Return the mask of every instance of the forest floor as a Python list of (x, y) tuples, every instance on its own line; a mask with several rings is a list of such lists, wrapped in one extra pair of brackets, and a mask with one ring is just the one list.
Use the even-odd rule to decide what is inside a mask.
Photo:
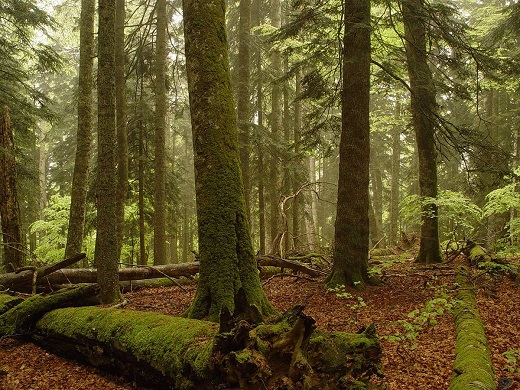
[[(390, 390), (423, 389), (448, 389), (455, 355), (455, 330), (451, 308), (454, 295), (454, 264), (435, 267), (422, 267), (407, 258), (385, 269), (382, 285), (368, 288), (364, 292), (327, 290), (322, 283), (291, 276), (273, 277), (264, 281), (264, 288), (270, 300), (281, 312), (299, 304), (306, 305), (305, 312), (315, 318), (318, 327), (326, 330), (355, 332), (375, 321), (384, 352), (383, 359), (385, 376), (382, 380)], [(0, 389), (15, 390), (146, 389), (141, 386), (100, 372), (93, 368), (54, 356), (28, 342), (10, 339), (0, 340)], [(520, 389), (520, 289), (508, 277), (481, 273), (476, 279), (480, 314), (485, 326), (499, 389)], [(183, 290), (177, 287), (142, 289), (125, 295), (128, 309), (159, 312), (176, 316), (187, 308), (195, 293), (195, 286), (184, 286)]]

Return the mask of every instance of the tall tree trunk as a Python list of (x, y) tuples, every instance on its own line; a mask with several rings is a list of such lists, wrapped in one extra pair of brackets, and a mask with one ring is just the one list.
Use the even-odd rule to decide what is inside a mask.
[(98, 269), (98, 283), (101, 289), (100, 296), (101, 301), (105, 303), (114, 302), (120, 298), (118, 275), (117, 241), (116, 226), (116, 203), (117, 189), (115, 185), (116, 181), (115, 149), (116, 141), (115, 96), (115, 0), (99, 0), (98, 60), (98, 161), (97, 174), (97, 229), (95, 249), (95, 263)]
[(139, 109), (138, 132), (138, 198), (139, 220), (139, 265), (147, 265), (148, 261), (148, 257), (146, 249), (145, 230), (145, 206), (144, 202), (145, 178), (145, 138), (144, 115), (144, 108), (143, 110), (144, 102), (144, 75), (140, 74), (138, 77), (139, 89)]
[(384, 247), (385, 245), (383, 226), (383, 187), (381, 171), (382, 170), (378, 167), (372, 169), (370, 173), (371, 174), (372, 194), (373, 192), (372, 201), (374, 221), (374, 231), (371, 231), (372, 245), (376, 245), (376, 243), (378, 247)]
[(2, 236), (2, 240), (4, 256), (4, 271), (16, 270), (22, 266), (24, 261), (24, 248), (22, 238), (22, 230), (20, 216), (20, 209), (18, 201), (16, 183), (16, 166), (13, 136), (8, 107), (4, 106), (0, 115), (0, 209)]
[[(281, 110), (282, 104), (282, 92), (280, 83), (278, 79), (281, 77), (282, 67), (282, 60), (280, 50), (273, 47), (271, 57), (271, 72), (273, 76), (272, 85), (271, 108), (270, 120), (272, 137), (275, 144), (279, 143), (282, 126), (282, 114)], [(278, 233), (279, 226), (278, 215), (278, 206), (280, 199), (280, 171), (279, 167), (280, 163), (280, 157), (277, 150), (272, 150), (269, 165), (269, 185), (270, 191), (269, 195), (270, 241), (272, 244)], [(276, 28), (281, 28), (281, 0), (271, 0), (271, 25)], [(271, 252), (278, 253), (277, 249), (271, 247)]]
[[(316, 194), (310, 191), (309, 198), (305, 204), (305, 223), (307, 239), (308, 246), (310, 251), (314, 251), (317, 243), (317, 239), (316, 222), (317, 218), (316, 211), (317, 207), (316, 200)], [(316, 182), (315, 175), (315, 163), (314, 159), (311, 155), (307, 160), (308, 166), (308, 179), (310, 183)]]
[[(437, 175), (435, 137), (435, 116), (437, 109), (432, 73), (428, 66), (426, 32), (426, 24), (423, 0), (403, 0), (402, 4), (403, 20), (405, 32), (407, 65), (410, 82), (411, 96), (411, 109), (416, 138), (419, 161), (419, 185), (421, 197), (437, 198)], [(416, 261), (424, 263), (435, 263), (441, 261), (438, 230), (438, 210), (436, 204), (431, 203), (423, 206), (419, 255)]]
[(401, 104), (398, 97), (396, 101), (395, 114), (396, 124), (392, 130), (392, 156), (391, 179), (390, 219), (389, 240), (389, 245), (396, 245), (398, 238), (399, 205), (400, 195), (399, 183), (400, 177), (400, 142), (401, 128), (399, 124), (401, 115)]
[(255, 262), (245, 208), (244, 192), (240, 168), (237, 125), (230, 78), (227, 39), (225, 31), (225, 0), (183, 0), (186, 59), (194, 151), (200, 266), (200, 278), (195, 298), (187, 313), (188, 317), (218, 320), (222, 309), (236, 315), (247, 309), (236, 300), (242, 297), (249, 304), (255, 305), (262, 314), (268, 314), (273, 310), (263, 292)]
[(88, 178), (89, 174), (92, 145), (92, 115), (93, 93), (93, 75), (94, 39), (95, 0), (81, 0), (80, 47), (78, 93), (78, 121), (76, 141), (76, 152), (72, 185), (70, 212), (65, 257), (70, 257), (81, 252), (83, 240), (87, 198)]
[(115, 72), (116, 106), (117, 154), (117, 202), (116, 206), (117, 224), (117, 258), (120, 258), (124, 238), (125, 216), (125, 202), (127, 197), (128, 177), (128, 160), (127, 119), (125, 69), (125, 0), (116, 0), (116, 10), (115, 21), (116, 25), (115, 52)]
[[(289, 196), (291, 192), (292, 183), (291, 171), (289, 167), (290, 163), (289, 148), (291, 141), (291, 119), (290, 115), (289, 88), (289, 80), (285, 79), (283, 82), (283, 144), (286, 151), (282, 157), (283, 169), (283, 188), (282, 192), (283, 196)], [(292, 232), (292, 218), (286, 218), (286, 232), (283, 238), (283, 242), (284, 252), (287, 253), (292, 244), (292, 240), (290, 236)], [(289, 72), (289, 57), (287, 53), (284, 53), (283, 58), (283, 71), (285, 75)], [(286, 209), (286, 213), (292, 216), (294, 209), (293, 207)], [(294, 206), (294, 197), (292, 203)]]
[[(265, 181), (264, 181), (266, 173), (265, 168), (265, 158), (262, 146), (259, 146), (257, 151), (258, 155), (258, 198), (259, 220), (259, 253), (264, 254), (266, 253), (266, 224), (265, 185)], [(255, 55), (255, 62), (257, 77), (256, 105), (257, 119), (257, 127), (263, 130), (264, 122), (263, 72), (262, 70), (262, 53), (260, 44), (257, 40)], [(262, 4), (262, 0), (254, 0), (254, 9), (252, 13), (252, 24), (255, 27), (260, 25)]]
[[(293, 132), (294, 154), (298, 167), (300, 167), (301, 162), (301, 138), (302, 116), (302, 103), (299, 99), (301, 92), (301, 69), (296, 71), (295, 81), (296, 87), (295, 94), (296, 100), (294, 104), (294, 128)], [(292, 223), (293, 245), (297, 249), (301, 243), (301, 237), (300, 239), (301, 230), (300, 228), (302, 212), (303, 198), (302, 196), (296, 196), (293, 201), (293, 213), (292, 215), (293, 219)], [(293, 191), (295, 194), (300, 185), (304, 183), (305, 179), (302, 179), (300, 175), (296, 171), (292, 185)]]
[(340, 144), (340, 155), (338, 189), (337, 212), (335, 224), (334, 261), (332, 273), (328, 283), (333, 286), (342, 285), (363, 288), (368, 278), (369, 222), (368, 218), (369, 206), (369, 170), (370, 148), (369, 136), (370, 64), (371, 55), (370, 48), (370, 0), (346, 0), (344, 10), (345, 31), (343, 45), (342, 129)]
[(250, 82), (251, 44), (251, 0), (240, 0), (239, 10), (240, 18), (238, 36), (238, 60), (237, 69), (238, 73), (237, 80), (237, 111), (239, 138), (240, 158), (244, 191), (248, 221), (251, 221), (251, 202), (250, 157), (251, 152), (250, 139)]
[(157, 26), (156, 61), (156, 86), (155, 95), (156, 99), (155, 126), (155, 179), (154, 208), (154, 265), (165, 264), (166, 257), (165, 214), (166, 216), (165, 199), (165, 182), (166, 170), (165, 147), (166, 121), (167, 92), (166, 87), (167, 26), (166, 0), (157, 0), (156, 6)]

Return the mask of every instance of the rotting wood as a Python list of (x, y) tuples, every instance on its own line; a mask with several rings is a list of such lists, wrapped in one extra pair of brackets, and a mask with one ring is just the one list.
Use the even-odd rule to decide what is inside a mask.
[(458, 270), (456, 281), (459, 286), (455, 308), (456, 346), (455, 348), (456, 354), (454, 365), (454, 374), (451, 381), (449, 390), (471, 390), (475, 389), (488, 390), (496, 390), (496, 384), (494, 378), (494, 372), (490, 356), (483, 323), (479, 315), (474, 288), (468, 283), (467, 271), (463, 266)]
[(288, 388), (331, 389), (358, 389), (361, 382), (368, 382), (373, 374), (381, 375), (381, 348), (372, 326), (360, 334), (316, 331), (313, 319), (302, 313), (303, 307), (299, 306), (288, 312), (273, 323), (255, 326), (243, 320), (232, 322), (232, 328), (210, 322), (127, 310), (94, 307), (60, 309), (49, 312), (36, 323), (35, 332), (32, 336), (36, 343), (49, 350), (64, 356), (82, 360), (111, 372), (143, 381), (154, 388), (178, 388), (189, 389), (212, 388), (278, 388), (282, 385)]

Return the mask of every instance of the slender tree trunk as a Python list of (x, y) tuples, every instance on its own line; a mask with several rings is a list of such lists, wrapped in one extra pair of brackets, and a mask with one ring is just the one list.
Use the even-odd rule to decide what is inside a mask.
[(70, 212), (65, 257), (70, 257), (81, 252), (83, 240), (87, 198), (88, 181), (93, 137), (92, 132), (93, 76), (94, 39), (95, 0), (81, 0), (80, 47), (78, 92), (78, 121), (76, 141), (76, 152), (72, 185)]
[[(431, 71), (428, 65), (426, 32), (423, 0), (404, 0), (402, 4), (403, 20), (405, 32), (407, 64), (411, 91), (411, 108), (419, 158), (419, 184), (421, 197), (437, 198), (437, 175), (435, 137), (435, 116), (437, 109), (433, 79)], [(431, 203), (423, 206), (419, 255), (416, 261), (424, 263), (435, 263), (441, 261), (438, 230), (438, 210), (436, 204)]]
[(166, 0), (157, 0), (156, 6), (157, 24), (156, 65), (156, 85), (155, 94), (156, 98), (155, 127), (155, 187), (154, 204), (155, 208), (154, 213), (154, 265), (164, 264), (166, 259), (166, 253), (165, 246), (166, 242), (165, 229), (165, 217), (166, 213), (165, 202), (165, 181), (166, 171), (165, 148), (166, 120), (167, 93), (166, 86), (167, 27), (166, 16)]
[(384, 247), (385, 245), (383, 226), (382, 227), (383, 221), (383, 185), (382, 180), (381, 169), (377, 167), (371, 170), (371, 174), (372, 192), (373, 194), (372, 199), (374, 222), (374, 231), (371, 232), (372, 241), (372, 245), (378, 245), (378, 247)]
[[(310, 192), (308, 201), (305, 204), (305, 223), (307, 239), (308, 246), (310, 251), (314, 251), (317, 243), (317, 239), (316, 222), (317, 217), (315, 211), (317, 207), (316, 202), (316, 195), (312, 192)], [(311, 155), (307, 160), (308, 166), (308, 179), (310, 183), (316, 182), (315, 175), (315, 164), (314, 159)]]
[[(296, 89), (295, 92), (296, 100), (294, 104), (294, 129), (293, 134), (294, 150), (294, 154), (298, 167), (300, 167), (301, 161), (301, 138), (302, 116), (302, 101), (297, 99), (301, 93), (301, 70), (297, 70), (295, 78)], [(293, 247), (298, 248), (301, 242), (300, 233), (301, 235), (300, 223), (302, 214), (303, 196), (296, 196), (293, 201), (293, 213), (292, 215), (293, 219), (292, 223), (293, 233)], [(296, 171), (292, 185), (292, 187), (295, 194), (299, 187), (304, 182)]]
[(248, 221), (251, 221), (251, 199), (250, 160), (251, 149), (250, 142), (250, 77), (251, 49), (251, 0), (240, 0), (239, 10), (240, 18), (238, 36), (239, 44), (238, 51), (238, 60), (237, 69), (238, 73), (237, 82), (237, 111), (239, 136), (240, 158), (246, 206)]
[(368, 278), (369, 222), (368, 218), (369, 206), (369, 181), (370, 139), (369, 111), (370, 89), (370, 0), (346, 0), (344, 10), (345, 33), (343, 44), (342, 129), (340, 147), (340, 154), (337, 209), (335, 225), (334, 260), (332, 273), (328, 283), (333, 286), (342, 285), (363, 288)]
[(116, 181), (115, 149), (116, 141), (115, 102), (115, 0), (99, 0), (98, 60), (98, 153), (97, 184), (97, 229), (95, 251), (95, 263), (98, 269), (98, 283), (101, 289), (100, 296), (101, 301), (105, 303), (114, 302), (120, 298), (118, 275), (117, 239), (116, 228), (116, 203), (117, 189), (115, 185)]
[[(290, 95), (289, 86), (289, 82), (286, 78), (283, 83), (283, 133), (284, 137), (283, 142), (284, 146), (287, 151), (282, 157), (283, 169), (283, 188), (282, 195), (286, 196), (290, 195), (292, 186), (291, 182), (292, 182), (291, 172), (289, 167), (290, 163), (289, 148), (291, 141), (291, 123), (290, 110), (289, 93)], [(283, 238), (284, 242), (283, 241), (284, 252), (287, 253), (292, 245), (292, 240), (290, 235), (292, 232), (292, 218), (286, 218), (286, 225), (287, 229)], [(289, 58), (287, 53), (284, 53), (283, 58), (283, 71), (285, 75), (289, 72)], [(286, 209), (286, 214), (287, 212), (291, 217), (295, 209), (293, 207)], [(292, 203), (294, 206), (294, 197)]]
[[(271, 56), (271, 73), (273, 74), (270, 118), (272, 139), (276, 144), (279, 141), (282, 128), (282, 114), (281, 110), (282, 104), (282, 92), (279, 80), (282, 70), (282, 58), (279, 49), (273, 48)], [(280, 157), (278, 151), (274, 150), (271, 152), (272, 157), (269, 163), (269, 185), (270, 191), (269, 195), (270, 227), (270, 242), (273, 243), (278, 233), (279, 224), (278, 217), (278, 206), (280, 199), (281, 192), (280, 171)], [(271, 25), (276, 28), (281, 28), (281, 0), (271, 0)], [(279, 252), (275, 248), (271, 248), (271, 252), (275, 249), (275, 253)]]
[(3, 251), (4, 255), (4, 271), (16, 270), (22, 266), (24, 261), (24, 248), (22, 238), (22, 230), (20, 216), (20, 209), (18, 201), (16, 183), (16, 166), (13, 136), (8, 107), (4, 106), (0, 115), (0, 209)]
[(128, 177), (128, 159), (127, 120), (125, 69), (125, 0), (116, 0), (116, 32), (115, 67), (116, 113), (117, 145), (117, 202), (116, 206), (117, 224), (117, 258), (120, 258), (124, 238), (125, 218), (125, 202), (127, 197)]
[(392, 130), (392, 156), (391, 179), (390, 219), (389, 240), (389, 245), (396, 245), (398, 238), (399, 205), (400, 195), (399, 183), (400, 177), (400, 142), (401, 128), (399, 124), (401, 113), (401, 105), (398, 97), (396, 101), (395, 114), (396, 124)]
[(200, 264), (200, 278), (195, 298), (187, 313), (189, 317), (217, 320), (224, 309), (236, 316), (246, 309), (240, 302), (242, 297), (249, 305), (255, 305), (261, 314), (268, 314), (273, 310), (264, 294), (257, 271), (246, 214), (244, 192), (240, 168), (237, 125), (230, 78), (227, 39), (225, 31), (225, 0), (184, 0), (183, 5), (186, 59), (193, 139)]
[(139, 134), (138, 159), (138, 197), (139, 219), (139, 265), (147, 265), (148, 259), (146, 248), (145, 231), (145, 216), (144, 193), (145, 172), (144, 161), (145, 157), (144, 144), (145, 141), (144, 136), (145, 129), (144, 128), (143, 117), (144, 113), (142, 108), (144, 104), (143, 97), (143, 74), (140, 77), (140, 99), (139, 103), (140, 107), (140, 117), (138, 123)]

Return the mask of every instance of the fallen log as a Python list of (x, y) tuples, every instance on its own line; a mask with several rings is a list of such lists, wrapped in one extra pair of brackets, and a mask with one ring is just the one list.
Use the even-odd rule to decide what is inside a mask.
[(86, 257), (85, 253), (81, 253), (57, 263), (40, 267), (23, 267), (11, 273), (0, 274), (0, 286), (4, 289), (14, 289), (17, 291), (24, 291), (28, 289), (32, 286), (40, 283), (45, 276), (51, 274), (56, 271), (72, 265), (78, 262)]
[(6, 312), (23, 301), (23, 299), (19, 297), (13, 296), (6, 294), (1, 294), (0, 297), (0, 315)]
[(459, 286), (454, 312), (455, 316), (456, 336), (456, 355), (454, 365), (454, 374), (451, 381), (449, 390), (471, 390), (477, 388), (483, 390), (496, 390), (496, 385), (494, 378), (494, 372), (490, 356), (483, 323), (480, 318), (476, 301), (474, 290), (468, 281), (465, 268), (459, 269), (456, 277), (456, 281)]
[[(199, 271), (199, 262), (193, 262), (191, 263), (172, 264), (156, 266), (141, 266), (126, 268), (120, 268), (118, 272), (120, 282), (161, 278), (166, 277), (175, 278), (195, 276)], [(94, 268), (70, 268), (68, 269), (62, 269), (54, 273), (38, 279), (38, 285), (60, 285), (84, 283), (97, 283), (97, 270)], [(303, 273), (313, 277), (321, 277), (326, 274), (322, 271), (316, 270), (298, 262), (271, 256), (261, 255), (257, 257), (259, 267), (277, 267), (291, 269), (297, 272)]]
[(244, 321), (238, 321), (231, 330), (220, 328), (216, 323), (135, 311), (94, 307), (55, 309), (42, 317), (36, 324), (32, 338), (37, 344), (50, 351), (69, 358), (79, 359), (110, 372), (135, 379), (157, 389), (264, 388), (356, 389), (363, 388), (373, 374), (381, 375), (381, 348), (373, 326), (361, 334), (333, 333), (315, 330), (314, 320), (302, 313), (302, 306), (293, 309), (280, 318), (276, 323), (254, 326)]
[(319, 277), (327, 275), (325, 272), (314, 269), (302, 264), (295, 261), (289, 260), (274, 256), (268, 255), (257, 255), (257, 261), (259, 266), (271, 266), (291, 269), (297, 272), (303, 273), (313, 277)]
[(37, 320), (46, 313), (54, 309), (74, 305), (81, 304), (82, 300), (95, 296), (99, 291), (98, 285), (91, 285), (65, 290), (58, 293), (45, 296), (41, 295), (35, 295), (25, 300), (20, 301), (11, 308), (0, 315), (0, 337), (17, 335), (17, 336), (29, 333)]

